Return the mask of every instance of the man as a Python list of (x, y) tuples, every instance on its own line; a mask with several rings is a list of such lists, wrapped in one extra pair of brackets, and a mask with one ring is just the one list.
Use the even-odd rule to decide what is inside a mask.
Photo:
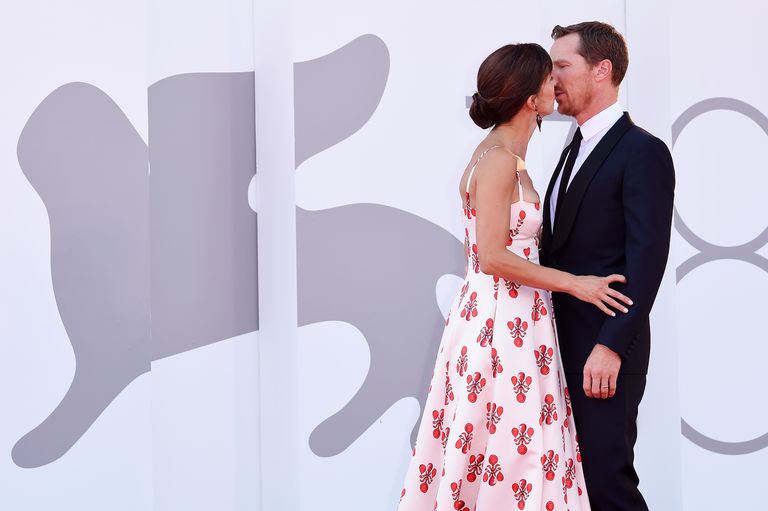
[(628, 281), (618, 289), (634, 301), (627, 311), (617, 310), (615, 316), (608, 316), (594, 306), (563, 293), (552, 294), (562, 356), (574, 412), (589, 497), (594, 511), (648, 510), (638, 487), (639, 479), (633, 466), (637, 411), (644, 392), (650, 351), (649, 315), (660, 284), (668, 256), (674, 193), (674, 170), (670, 152), (663, 142), (635, 125), (618, 104), (618, 91), (628, 66), (628, 51), (623, 37), (608, 23), (587, 22), (566, 27), (556, 26), (551, 34), (554, 40), (551, 53), (559, 113), (575, 117), (579, 128), (561, 157), (546, 193), (541, 254), (543, 264), (576, 274), (597, 275), (623, 274)]

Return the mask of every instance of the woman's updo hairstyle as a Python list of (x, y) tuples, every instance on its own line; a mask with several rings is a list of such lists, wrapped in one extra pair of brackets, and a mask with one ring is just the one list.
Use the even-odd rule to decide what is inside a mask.
[(477, 79), (477, 92), (473, 94), (469, 114), (475, 124), (484, 129), (507, 122), (519, 112), (529, 97), (538, 93), (546, 78), (552, 71), (552, 62), (546, 50), (536, 43), (522, 43), (503, 46), (488, 56), (480, 66)]

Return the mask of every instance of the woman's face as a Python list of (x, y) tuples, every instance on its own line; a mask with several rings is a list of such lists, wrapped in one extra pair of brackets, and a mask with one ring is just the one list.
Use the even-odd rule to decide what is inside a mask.
[(546, 116), (554, 112), (554, 108), (555, 94), (554, 90), (555, 86), (555, 80), (553, 74), (549, 73), (544, 82), (538, 94), (536, 103), (541, 116)]

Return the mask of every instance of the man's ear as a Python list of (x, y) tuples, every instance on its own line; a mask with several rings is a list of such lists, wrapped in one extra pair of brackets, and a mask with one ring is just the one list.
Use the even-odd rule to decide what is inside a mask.
[(612, 74), (612, 63), (609, 59), (604, 59), (595, 65), (593, 69), (593, 75), (596, 81), (600, 82), (607, 79), (611, 80)]

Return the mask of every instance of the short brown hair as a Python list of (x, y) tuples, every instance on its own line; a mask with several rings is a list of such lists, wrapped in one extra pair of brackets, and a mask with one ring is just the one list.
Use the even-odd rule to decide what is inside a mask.
[(592, 66), (605, 59), (610, 60), (612, 64), (612, 82), (615, 86), (619, 86), (625, 76), (629, 63), (628, 49), (624, 38), (614, 27), (606, 23), (596, 21), (584, 22), (564, 27), (556, 25), (551, 33), (554, 40), (573, 33), (579, 34), (580, 38), (579, 54)]
[(474, 95), (469, 114), (473, 121), (483, 129), (507, 122), (520, 111), (529, 97), (538, 93), (547, 77), (552, 71), (552, 61), (544, 48), (534, 43), (508, 44), (496, 50), (484, 60), (479, 69), (477, 79), (477, 91)]

